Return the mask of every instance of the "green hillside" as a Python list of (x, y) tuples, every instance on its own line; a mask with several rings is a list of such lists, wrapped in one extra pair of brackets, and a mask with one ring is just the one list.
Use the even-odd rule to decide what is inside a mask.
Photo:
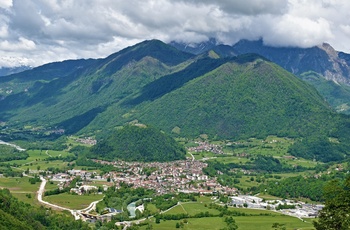
[[(188, 64), (182, 62), (194, 56), (177, 50), (159, 41), (154, 40), (141, 43), (132, 47), (127, 48), (104, 59), (96, 60), (84, 68), (80, 68), (75, 72), (56, 78), (49, 80), (43, 76), (46, 80), (38, 80), (39, 76), (27, 84), (32, 85), (25, 91), (15, 92), (3, 98), (0, 102), (0, 120), (19, 127), (26, 125), (63, 128), (67, 134), (74, 133), (85, 127), (101, 113), (114, 104), (118, 104), (120, 100), (137, 92), (143, 86), (164, 75), (180, 70)], [(28, 81), (22, 76), (13, 76), (11, 84), (18, 86)], [(53, 68), (59, 68), (55, 64)]]
[(350, 114), (350, 86), (343, 84), (338, 84), (333, 81), (327, 81), (324, 77), (312, 71), (303, 73), (300, 77), (305, 81), (309, 83), (317, 89), (318, 91), (325, 99), (336, 111), (341, 113)]
[(282, 136), (296, 137), (310, 134), (317, 128), (318, 132), (327, 133), (332, 124), (327, 124), (323, 121), (329, 119), (333, 114), (329, 107), (315, 90), (291, 74), (274, 64), (264, 60), (257, 56), (253, 62), (249, 60), (243, 63), (244, 56), (228, 62), (216, 69), (190, 81), (182, 87), (169, 93), (154, 101), (137, 107), (140, 112), (140, 121), (157, 125), (169, 132), (175, 127), (180, 127), (182, 135), (193, 136), (205, 133), (212, 137), (231, 138), (263, 137), (270, 134)]
[(92, 147), (89, 157), (92, 158), (96, 158), (113, 161), (119, 159), (130, 161), (144, 161), (148, 162), (153, 161), (157, 161), (161, 162), (174, 160), (185, 159), (186, 150), (179, 145), (175, 140), (154, 128), (134, 126), (126, 126), (121, 129), (115, 131), (104, 140), (98, 142), (96, 146)]
[[(195, 138), (202, 134), (207, 134), (210, 139), (226, 139), (235, 140), (256, 137), (262, 138), (271, 135), (295, 138), (297, 143), (304, 147), (290, 150), (294, 155), (318, 159), (325, 161), (343, 159), (350, 151), (350, 146), (346, 145), (349, 135), (349, 117), (336, 114), (314, 88), (275, 64), (258, 55), (246, 54), (231, 58), (220, 58), (221, 54), (232, 51), (222, 47), (206, 55), (195, 56), (180, 51), (157, 40), (150, 40), (127, 48), (104, 59), (75, 62), (53, 64), (52, 70), (47, 66), (42, 69), (43, 79), (34, 73), (28, 71), (29, 81), (22, 76), (14, 75), (12, 80), (7, 80), (6, 84), (14, 86), (12, 93), (5, 93), (0, 102), (0, 122), (4, 128), (0, 134), (17, 133), (19, 138), (25, 138), (24, 132), (40, 136), (56, 129), (63, 129), (66, 134), (80, 134), (97, 135), (104, 139), (110, 131), (136, 120), (181, 137)], [(60, 77), (48, 77), (57, 68), (67, 68), (68, 64), (78, 69), (66, 74), (61, 70), (57, 71)], [(23, 86), (27, 80), (29, 85), (26, 91), (16, 90)], [(335, 94), (337, 87), (328, 90), (330, 96)], [(337, 156), (328, 159), (327, 154)], [(76, 67), (82, 63), (86, 64), (80, 68)], [(346, 91), (340, 93), (347, 97)], [(339, 105), (345, 104), (338, 100)]]

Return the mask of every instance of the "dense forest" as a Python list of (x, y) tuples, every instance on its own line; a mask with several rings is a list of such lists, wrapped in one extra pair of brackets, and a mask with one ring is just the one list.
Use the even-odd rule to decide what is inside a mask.
[(106, 139), (98, 142), (97, 145), (93, 146), (88, 157), (109, 160), (113, 160), (120, 159), (130, 161), (146, 161), (144, 162), (157, 161), (162, 162), (183, 159), (185, 159), (186, 150), (173, 139), (155, 128), (147, 127), (143, 127), (128, 125), (114, 132)]

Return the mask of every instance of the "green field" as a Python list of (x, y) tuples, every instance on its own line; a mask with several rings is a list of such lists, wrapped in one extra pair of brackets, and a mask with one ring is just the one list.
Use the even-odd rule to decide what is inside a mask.
[(28, 177), (9, 177), (7, 178), (0, 178), (0, 187), (4, 188), (8, 188), (11, 192), (21, 192), (23, 193), (28, 192), (32, 192), (37, 191), (40, 185), (40, 183), (32, 184), (30, 184), (29, 179)]
[(48, 196), (47, 196), (42, 199), (53, 204), (68, 208), (73, 209), (79, 210), (88, 207), (91, 202), (99, 200), (103, 198), (103, 195), (96, 194), (84, 195), (73, 195), (65, 193), (61, 193), (63, 194)]
[(46, 170), (46, 169), (51, 167), (58, 168), (63, 168), (67, 166), (68, 162), (64, 162), (61, 160), (47, 161), (47, 158), (52, 157), (66, 157), (74, 154), (65, 151), (43, 150), (28, 150), (29, 157), (27, 159), (23, 160), (16, 160), (5, 162), (8, 163), (12, 164), (14, 163), (22, 165), (16, 169), (19, 170), (24, 171), (28, 169), (33, 170), (37, 170), (38, 168), (41, 170)]
[(214, 209), (210, 209), (207, 207), (205, 207), (205, 204), (196, 202), (190, 203), (181, 203), (175, 207), (171, 209), (167, 212), (164, 213), (167, 214), (173, 214), (186, 213), (190, 215), (194, 215), (199, 213), (202, 212), (208, 212), (215, 215), (220, 213), (218, 210)]
[[(10, 190), (13, 196), (24, 202), (34, 205), (39, 205), (39, 203), (36, 198), (36, 193), (39, 188), (40, 184), (41, 183), (31, 184), (30, 185), (29, 178), (27, 177), (17, 177), (19, 178), (14, 177), (11, 177), (7, 178), (0, 178), (0, 188), (6, 188)], [(30, 194), (29, 198), (28, 194)]]
[[(286, 230), (293, 230), (297, 229), (308, 230), (313, 230), (315, 229), (312, 224), (312, 219), (304, 222), (299, 219), (293, 217), (280, 215), (274, 216), (243, 216), (233, 217), (238, 227), (238, 230), (266, 230), (273, 229), (272, 227), (273, 223), (285, 224)], [(205, 218), (191, 218), (187, 219), (188, 223), (184, 223), (184, 229), (191, 230), (215, 230), (222, 229), (226, 227), (226, 223), (224, 221), (225, 217), (207, 217)], [(165, 221), (161, 220), (159, 224), (156, 224), (154, 219), (151, 219), (151, 223), (154, 229), (175, 229), (176, 224), (181, 222), (184, 220), (167, 220)], [(139, 229), (146, 229), (146, 226), (144, 226)]]
[[(313, 219), (308, 219), (303, 221), (295, 217), (288, 216), (272, 211), (255, 209), (237, 208), (230, 207), (229, 209), (243, 213), (244, 216), (235, 216), (233, 217), (236, 222), (239, 230), (261, 230), (272, 229), (272, 224), (277, 223), (284, 224), (287, 230), (301, 229), (306, 230), (314, 229), (312, 223)], [(212, 197), (203, 196), (199, 197), (197, 202), (181, 203), (163, 214), (170, 214), (168, 215), (186, 213), (190, 215), (194, 215), (203, 212), (208, 212), (215, 215), (219, 214), (219, 210), (207, 208), (207, 204), (215, 202), (210, 198)], [(225, 217), (207, 217), (203, 218), (187, 218), (188, 223), (184, 223), (184, 229), (222, 229), (227, 226), (224, 221)], [(161, 220), (160, 224), (156, 224), (154, 219), (150, 219), (154, 229), (175, 229), (176, 223), (187, 222), (183, 220)], [(271, 199), (276, 197), (262, 196), (262, 198)], [(145, 229), (143, 226), (141, 229)]]
[[(226, 225), (221, 217), (209, 217), (205, 218), (195, 218), (187, 219), (189, 223), (185, 224), (183, 229), (194, 230), (206, 230), (204, 229), (216, 230), (223, 229)], [(153, 229), (160, 229), (164, 230), (171, 229), (171, 230), (176, 229), (176, 223), (178, 223), (182, 221), (180, 220), (169, 220), (163, 221), (163, 220), (158, 224), (155, 223), (154, 219), (151, 219), (151, 223), (153, 227)], [(146, 229), (146, 226), (139, 228), (143, 230)]]

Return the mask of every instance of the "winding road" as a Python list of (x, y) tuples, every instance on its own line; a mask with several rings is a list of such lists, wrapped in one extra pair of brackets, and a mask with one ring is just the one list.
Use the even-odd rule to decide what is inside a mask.
[(75, 220), (79, 220), (81, 218), (80, 213), (83, 212), (89, 212), (97, 207), (95, 205), (103, 199), (92, 202), (87, 208), (79, 210), (74, 210), (60, 206), (53, 204), (43, 200), (43, 195), (47, 181), (44, 177), (40, 176), (41, 182), (39, 189), (37, 193), (37, 198), (39, 202), (48, 206), (58, 209), (62, 210), (66, 210), (68, 211), (74, 216)]

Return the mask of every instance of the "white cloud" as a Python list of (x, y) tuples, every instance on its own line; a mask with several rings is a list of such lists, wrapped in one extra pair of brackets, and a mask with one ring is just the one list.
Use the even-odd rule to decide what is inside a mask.
[(12, 0), (0, 0), (0, 8), (5, 8), (6, 9), (12, 6)]
[(10, 52), (17, 51), (23, 51), (34, 50), (36, 46), (34, 42), (25, 38), (21, 37), (20, 36), (19, 40), (14, 42), (12, 41), (5, 40), (0, 42), (0, 49), (3, 51), (12, 51)]
[(294, 46), (307, 47), (327, 42), (336, 48), (350, 52), (349, 34), (350, 22), (348, 15), (350, 8), (350, 1), (344, 0), (229, 0), (216, 1), (212, 0), (111, 0), (16, 0), (10, 1), (0, 0), (0, 45), (2, 50), (0, 55), (7, 56), (25, 58), (35, 65), (47, 62), (73, 58), (103, 57), (142, 40), (156, 38), (167, 42), (174, 40), (189, 42), (200, 42), (215, 36), (222, 43), (232, 44), (241, 39), (255, 39), (262, 38), (266, 44), (277, 46)]

